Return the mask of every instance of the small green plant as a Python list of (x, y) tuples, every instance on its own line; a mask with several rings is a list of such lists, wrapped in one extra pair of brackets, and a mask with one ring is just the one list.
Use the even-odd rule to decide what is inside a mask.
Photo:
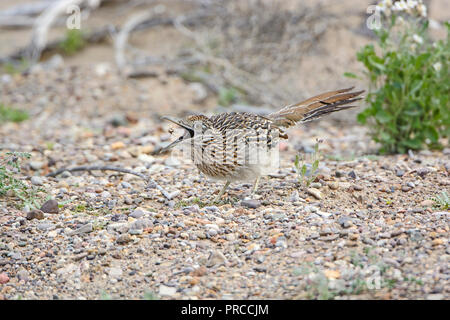
[(85, 39), (84, 41), (83, 35), (81, 31), (77, 29), (71, 29), (66, 32), (66, 34), (65, 38), (60, 44), (60, 49), (67, 55), (72, 55), (77, 52), (84, 48), (85, 44)]
[(103, 289), (100, 294), (100, 300), (112, 300), (112, 296), (105, 291)]
[(32, 156), (28, 153), (14, 152), (8, 152), (5, 154), (0, 156), (0, 197), (7, 196), (14, 196), (22, 200), (21, 207), (26, 206), (30, 208), (39, 208), (40, 204), (38, 200), (37, 193), (42, 190), (33, 186), (29, 186), (19, 179), (18, 176), (21, 171), (20, 166), (21, 160), (28, 159)]
[(202, 208), (208, 205), (208, 203), (206, 203), (200, 200), (198, 197), (194, 197), (194, 198), (186, 200), (181, 200), (176, 204), (176, 208), (180, 208), (194, 205), (198, 205), (201, 209)]
[(143, 299), (146, 300), (159, 300), (158, 296), (154, 293), (151, 291), (146, 291), (143, 296)]
[(53, 149), (54, 151), (54, 144), (55, 146), (54, 142), (52, 142), (48, 141), (47, 143), (46, 141), (46, 145), (45, 143), (47, 149), (52, 151)]
[[(294, 164), (296, 169), (299, 176), (299, 183), (307, 187), (317, 178), (319, 165), (320, 161), (320, 157), (319, 144), (322, 142), (318, 139), (314, 147), (314, 151), (312, 154), (312, 163), (310, 164), (305, 162), (305, 157), (297, 155), (296, 156)], [(308, 172), (308, 167), (310, 168)]]
[[(382, 24), (380, 29), (375, 31), (377, 38), (378, 46), (366, 45), (357, 54), (358, 61), (362, 62), (366, 70), (365, 75), (369, 82), (369, 90), (366, 100), (369, 106), (358, 115), (358, 121), (369, 126), (372, 139), (381, 145), (380, 153), (406, 153), (409, 149), (418, 150), (427, 147), (431, 149), (443, 148), (441, 138), (450, 136), (450, 106), (449, 102), (450, 82), (449, 62), (450, 58), (450, 24), (446, 22), (447, 32), (447, 39), (433, 42), (428, 34), (428, 20), (426, 20), (426, 7), (419, 1), (407, 5), (412, 7), (402, 13), (402, 7), (395, 2), (382, 1), (379, 5), (382, 11), (381, 20)], [(345, 73), (346, 77), (357, 77), (351, 73)]]
[(450, 207), (450, 200), (449, 196), (446, 191), (444, 191), (440, 193), (442, 194), (436, 196), (431, 199), (432, 201), (433, 199), (434, 203), (433, 207), (440, 210), (448, 210)]
[(231, 87), (232, 88), (220, 88), (218, 101), (219, 105), (226, 107), (237, 101), (238, 99), (239, 94), (237, 90)]
[(25, 111), (14, 108), (7, 106), (4, 105), (0, 103), (0, 124), (2, 123), (9, 122), (13, 122), (18, 123), (27, 120), (29, 117), (28, 113)]
[(28, 60), (24, 58), (23, 58), (19, 61), (8, 62), (4, 64), (3, 64), (2, 68), (5, 73), (12, 75), (19, 74), (23, 72), (29, 68), (30, 64)]

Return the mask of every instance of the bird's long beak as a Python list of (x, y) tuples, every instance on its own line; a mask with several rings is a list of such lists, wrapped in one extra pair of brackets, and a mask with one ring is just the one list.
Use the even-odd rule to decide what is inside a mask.
[(179, 143), (183, 141), (183, 136), (180, 137), (176, 140), (171, 143), (167, 146), (163, 148), (160, 149), (158, 153), (162, 153), (166, 152), (171, 149)]
[[(187, 130), (193, 130), (190, 127), (182, 123), (177, 119), (172, 117), (166, 116), (161, 117), (162, 120), (167, 120)], [(178, 144), (183, 141), (183, 136), (180, 136), (179, 138), (171, 143), (167, 146), (163, 148), (160, 149), (158, 153), (162, 153), (166, 152), (171, 149)]]
[(164, 116), (160, 118), (163, 120), (167, 120), (175, 124), (188, 130), (193, 130), (193, 128), (188, 126), (185, 124), (181, 123), (178, 119), (168, 116)]

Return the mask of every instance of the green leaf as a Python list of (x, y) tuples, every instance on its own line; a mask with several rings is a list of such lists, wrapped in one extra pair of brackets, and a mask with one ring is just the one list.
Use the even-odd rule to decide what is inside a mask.
[(304, 164), (301, 169), (301, 173), (303, 177), (304, 175), (305, 177), (307, 170), (306, 164)]
[(358, 78), (356, 77), (358, 76), (353, 73), (349, 72), (345, 72), (344, 75), (344, 77), (353, 78)]
[(369, 59), (368, 60), (369, 64), (380, 71), (385, 71), (386, 69), (384, 65), (383, 64), (383, 60), (379, 58), (376, 56), (371, 56), (367, 58)]
[(390, 122), (393, 118), (393, 116), (384, 110), (380, 109), (382, 110), (378, 110), (375, 116), (375, 117), (380, 123), (384, 124)]
[(439, 138), (439, 134), (435, 127), (430, 126), (426, 126), (428, 127), (425, 127), (424, 132), (425, 137), (432, 141), (431, 142), (435, 143), (437, 142)]

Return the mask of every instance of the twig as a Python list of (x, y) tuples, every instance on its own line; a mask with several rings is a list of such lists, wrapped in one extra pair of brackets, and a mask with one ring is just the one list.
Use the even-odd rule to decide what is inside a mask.
[(8, 16), (12, 17), (23, 16), (34, 16), (41, 13), (46, 9), (52, 4), (52, 1), (45, 0), (37, 3), (29, 3), (21, 4), (14, 6), (2, 11), (0, 11), (0, 16)]
[[(149, 11), (133, 15), (120, 30), (114, 40), (115, 58), (117, 66), (121, 74), (127, 77), (140, 73), (140, 70), (136, 70), (135, 66), (126, 59), (125, 50), (130, 46), (128, 42), (129, 35), (133, 32), (153, 27), (165, 25), (165, 26), (175, 24), (176, 18), (157, 16), (160, 15), (156, 7)], [(201, 19), (206, 17), (211, 16), (211, 12), (205, 12), (204, 10), (196, 11), (187, 18), (185, 23), (189, 25), (192, 24), (199, 23)], [(160, 63), (160, 60), (150, 56), (145, 59), (147, 61)], [(168, 65), (172, 65), (174, 63), (169, 61)]]
[(152, 11), (137, 14), (133, 16), (128, 20), (115, 38), (114, 44), (115, 50), (115, 56), (116, 64), (121, 74), (124, 75), (130, 74), (131, 70), (128, 70), (127, 63), (125, 55), (125, 48), (128, 41), (129, 35), (136, 27), (152, 17), (155, 13)]
[(148, 182), (148, 187), (154, 186), (169, 200), (171, 200), (173, 196), (166, 191), (152, 179), (144, 174), (134, 171), (129, 169), (111, 166), (77, 166), (79, 167), (67, 168), (61, 168), (57, 170), (46, 175), (48, 177), (54, 177), (60, 174), (65, 171), (73, 172), (78, 171), (92, 171), (96, 170), (107, 171), (114, 171), (118, 172), (125, 173), (137, 176), (143, 179)]
[(277, 92), (273, 93), (268, 88), (267, 84), (260, 80), (252, 74), (233, 65), (230, 61), (224, 58), (220, 58), (207, 53), (206, 47), (199, 36), (194, 32), (186, 27), (183, 22), (188, 18), (182, 15), (176, 18), (173, 24), (176, 29), (185, 36), (194, 40), (198, 48), (194, 53), (194, 57), (204, 63), (216, 65), (218, 67), (223, 69), (222, 76), (224, 80), (225, 80), (233, 86), (243, 91), (254, 99), (275, 106), (279, 105), (281, 100), (289, 101), (291, 97), (283, 92)]

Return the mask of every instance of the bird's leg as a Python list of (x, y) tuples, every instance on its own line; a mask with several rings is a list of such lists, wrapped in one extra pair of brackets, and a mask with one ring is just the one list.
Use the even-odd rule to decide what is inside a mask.
[(258, 178), (256, 178), (254, 185), (252, 189), (251, 195), (253, 196), (253, 194), (254, 196), (257, 190), (260, 178), (259, 176)]
[(226, 183), (219, 193), (214, 200), (214, 202), (219, 202), (223, 194), (224, 194), (230, 183), (230, 181), (227, 181)]

